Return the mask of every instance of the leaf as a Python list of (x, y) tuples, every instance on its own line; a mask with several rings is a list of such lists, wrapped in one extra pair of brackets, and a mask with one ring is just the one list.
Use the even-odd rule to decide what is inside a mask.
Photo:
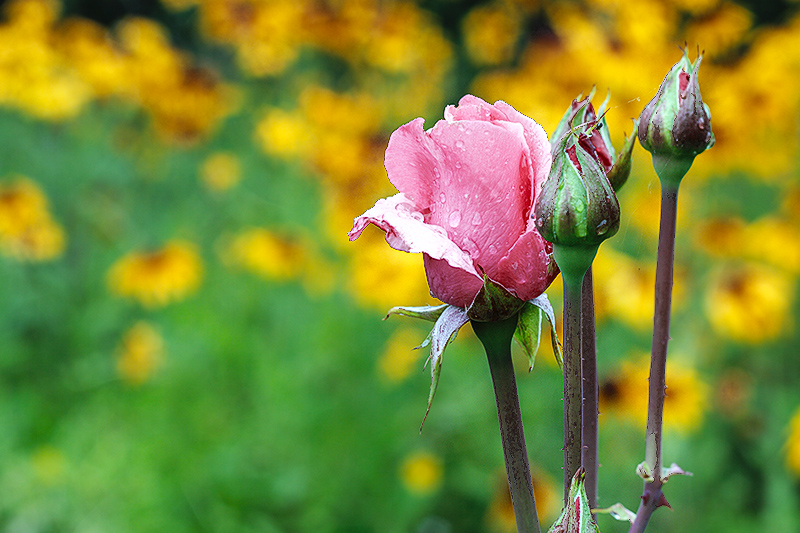
[(420, 306), (416, 307), (412, 306), (399, 306), (391, 308), (388, 312), (384, 320), (388, 319), (392, 315), (397, 315), (427, 320), (435, 323), (448, 306), (448, 303), (436, 306)]
[(517, 327), (514, 333), (514, 338), (521, 346), (527, 355), (529, 363), (529, 372), (533, 369), (540, 342), (543, 313), (542, 309), (526, 301), (519, 315)]
[(626, 521), (632, 524), (636, 518), (636, 514), (628, 509), (622, 503), (617, 503), (607, 508), (593, 510), (595, 514), (609, 514), (613, 518), (619, 521)]
[(550, 529), (548, 533), (600, 533), (599, 529), (592, 515), (584, 485), (584, 472), (581, 467), (575, 475), (572, 480), (569, 491), (569, 495), (567, 503), (559, 517)]
[(447, 305), (436, 321), (433, 328), (425, 342), (420, 346), (431, 345), (430, 355), (425, 364), (431, 363), (431, 384), (426, 412), (420, 427), (420, 432), (431, 409), (432, 402), (438, 386), (439, 377), (441, 372), (442, 356), (444, 350), (447, 346), (456, 336), (460, 328), (468, 322), (467, 312), (463, 308)]
[(519, 312), (525, 302), (515, 296), (498, 283), (492, 280), (483, 272), (483, 285), (475, 297), (472, 303), (467, 310), (468, 315), (470, 319), (483, 322), (490, 322), (503, 320), (512, 316)]
[(672, 475), (683, 475), (692, 476), (694, 475), (690, 472), (685, 471), (675, 463), (673, 463), (667, 468), (662, 468), (662, 483), (666, 483)]

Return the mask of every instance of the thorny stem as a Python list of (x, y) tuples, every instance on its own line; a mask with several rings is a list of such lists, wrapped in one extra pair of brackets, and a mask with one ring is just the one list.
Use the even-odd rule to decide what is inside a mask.
[(564, 484), (564, 499), (566, 504), (569, 494), (569, 488), (572, 478), (581, 466), (581, 418), (582, 413), (581, 394), (581, 279), (575, 280), (566, 275), (563, 279), (564, 287), (563, 313), (564, 331), (563, 371), (564, 377)]
[(582, 446), (582, 465), (585, 471), (585, 487), (590, 508), (595, 510), (598, 505), (598, 469), (599, 465), (598, 456), (599, 443), (598, 436), (598, 399), (599, 393), (597, 371), (596, 336), (593, 282), (592, 268), (590, 267), (584, 277), (581, 298), (581, 351), (582, 397), (583, 395), (581, 436)]
[(662, 469), (662, 440), (663, 418), (666, 384), (666, 365), (670, 320), (673, 279), (674, 253), (679, 181), (662, 180), (661, 214), (655, 286), (655, 301), (654, 324), (649, 383), (649, 397), (646, 442), (646, 462), (652, 473), (653, 480), (645, 483), (644, 491), (639, 508), (629, 533), (639, 533), (644, 531), (653, 512), (658, 507), (666, 504), (666, 500), (661, 489), (663, 482), (661, 475)]
[(500, 322), (483, 322), (471, 321), (474, 331), (483, 344), (487, 355), (496, 398), (501, 437), (509, 486), (517, 525), (518, 533), (541, 533), (534, 495), (517, 390), (510, 348), (518, 317), (514, 316)]

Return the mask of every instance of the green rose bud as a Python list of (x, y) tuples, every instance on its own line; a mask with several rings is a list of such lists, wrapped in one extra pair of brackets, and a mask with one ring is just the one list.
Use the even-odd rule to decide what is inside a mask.
[(547, 240), (555, 244), (570, 246), (596, 246), (616, 233), (619, 227), (620, 209), (615, 193), (607, 178), (599, 155), (589, 135), (572, 132), (563, 136), (554, 150), (551, 170), (535, 209), (535, 223), (541, 235)]
[(684, 55), (672, 68), (663, 80), (657, 93), (644, 109), (640, 116), (638, 130), (638, 138), (643, 147), (652, 153), (655, 161), (659, 158), (670, 158), (685, 167), (684, 174), (688, 169), (695, 156), (713, 146), (715, 139), (711, 129), (709, 108), (703, 101), (699, 91), (698, 72), (702, 59), (700, 54), (694, 63), (689, 60), (687, 50)]

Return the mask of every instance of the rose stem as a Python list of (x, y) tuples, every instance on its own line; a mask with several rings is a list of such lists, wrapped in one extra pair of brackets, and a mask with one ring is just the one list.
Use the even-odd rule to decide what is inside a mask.
[(581, 466), (581, 418), (582, 413), (581, 398), (581, 290), (582, 282), (581, 278), (572, 280), (562, 272), (564, 297), (563, 302), (564, 346), (563, 362), (564, 386), (564, 496), (565, 504), (568, 500), (570, 483), (575, 474)]
[(582, 447), (581, 442), (582, 414), (581, 381), (581, 351), (582, 347), (581, 312), (583, 280), (598, 250), (598, 245), (582, 246), (574, 246), (554, 244), (553, 249), (554, 258), (561, 271), (563, 286), (564, 303), (563, 307), (564, 339), (563, 371), (564, 379), (564, 443), (564, 502), (568, 501), (571, 480), (581, 466)]
[(669, 333), (673, 277), (674, 255), (679, 181), (672, 183), (662, 179), (661, 214), (655, 286), (655, 304), (653, 337), (649, 383), (649, 396), (646, 441), (646, 462), (652, 473), (653, 480), (645, 483), (640, 505), (629, 533), (638, 533), (644, 531), (651, 516), (656, 508), (666, 503), (661, 489), (663, 482), (661, 478), (662, 462), (662, 440), (663, 418), (666, 384), (666, 362)]
[(487, 356), (495, 393), (501, 437), (511, 497), (519, 533), (541, 533), (535, 502), (517, 390), (511, 354), (511, 341), (519, 319), (516, 314), (510, 318), (496, 322), (482, 322), (472, 321), (472, 327), (484, 346)]
[(598, 430), (598, 389), (596, 343), (596, 335), (592, 268), (590, 267), (584, 277), (582, 286), (581, 305), (581, 329), (582, 333), (581, 346), (582, 362), (581, 366), (582, 384), (582, 426), (581, 431), (582, 451), (581, 462), (585, 472), (585, 487), (589, 505), (591, 509), (597, 508), (598, 481), (598, 451), (599, 447)]

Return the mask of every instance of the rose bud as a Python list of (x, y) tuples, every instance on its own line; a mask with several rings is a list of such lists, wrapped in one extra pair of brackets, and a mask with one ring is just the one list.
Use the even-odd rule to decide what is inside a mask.
[(703, 102), (699, 89), (698, 72), (703, 56), (699, 55), (694, 63), (689, 60), (688, 53), (685, 49), (683, 56), (672, 68), (663, 80), (655, 97), (649, 102), (640, 115), (638, 130), (638, 138), (643, 147), (653, 154), (654, 164), (660, 177), (667, 166), (677, 167), (672, 170), (671, 179), (680, 180), (687, 171), (696, 155), (714, 146), (715, 139), (711, 128), (709, 107)]
[(570, 107), (562, 118), (552, 138), (552, 146), (555, 148), (565, 135), (576, 130), (588, 136), (606, 175), (615, 192), (619, 190), (629, 177), (631, 168), (631, 157), (638, 121), (634, 122), (633, 133), (627, 137), (621, 152), (617, 154), (611, 142), (609, 130), (605, 117), (606, 107), (610, 98), (609, 94), (596, 113), (591, 102), (594, 92), (594, 87), (588, 97), (581, 100), (580, 96), (572, 102)]
[(554, 244), (572, 246), (597, 246), (604, 240), (614, 235), (619, 227), (620, 209), (615, 193), (609, 182), (590, 137), (583, 133), (571, 133), (564, 136), (554, 151), (552, 169), (537, 203), (535, 213), (536, 225), (543, 237)]
[(469, 318), (492, 321), (492, 309), (498, 309), (497, 296), (505, 294), (519, 300), (517, 305), (540, 296), (558, 273), (552, 258), (552, 247), (538, 232), (531, 217), (534, 205), (550, 169), (551, 157), (547, 135), (541, 126), (502, 101), (490, 104), (470, 94), (461, 99), (458, 106), (447, 106), (443, 119), (426, 131), (423, 127), (423, 118), (417, 118), (392, 133), (386, 152), (385, 163), (389, 179), (400, 193), (380, 201), (356, 220), (348, 236), (354, 241), (370, 222), (385, 231), (387, 242), (397, 250), (422, 253), (431, 294), (446, 303), (465, 309), (475, 307)]

